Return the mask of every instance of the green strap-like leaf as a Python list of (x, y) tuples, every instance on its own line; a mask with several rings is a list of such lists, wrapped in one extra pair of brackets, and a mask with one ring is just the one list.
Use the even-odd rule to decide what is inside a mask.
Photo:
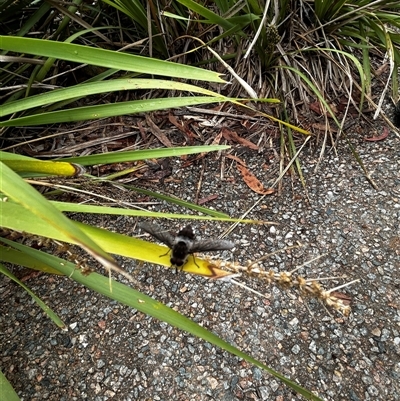
[(7, 379), (5, 375), (0, 370), (0, 401), (20, 401), (20, 399), (10, 383)]
[[(61, 320), (55, 312), (50, 308), (34, 293), (22, 282), (5, 267), (4, 265), (0, 264), (0, 273), (4, 274), (23, 288), (35, 301), (43, 310), (58, 327), (62, 328), (66, 327), (65, 323)], [(0, 251), (3, 256), (3, 253), (7, 253), (8, 251), (5, 247), (0, 245)]]
[(44, 113), (22, 117), (0, 122), (0, 126), (31, 126), (66, 122), (81, 121), (119, 116), (146, 112), (171, 108), (177, 108), (187, 106), (191, 106), (203, 104), (223, 102), (227, 99), (222, 96), (218, 97), (198, 96), (196, 97), (180, 97), (139, 100), (124, 102), (83, 107)]
[(224, 83), (225, 81), (220, 78), (221, 74), (187, 65), (180, 65), (175, 63), (119, 52), (75, 44), (47, 40), (8, 36), (0, 36), (0, 49), (7, 50), (18, 53), (31, 54), (47, 57), (53, 57), (59, 59), (116, 69), (160, 76), (176, 77), (178, 78), (187, 77), (194, 80), (202, 80), (206, 81)]
[[(148, 296), (132, 288), (113, 280), (110, 290), (109, 279), (97, 273), (93, 273), (87, 274), (76, 269), (76, 266), (69, 262), (65, 262), (51, 255), (30, 248), (20, 244), (12, 243), (15, 248), (27, 253), (46, 264), (52, 265), (65, 275), (89, 288), (110, 298), (129, 306), (187, 332), (192, 334), (245, 360), (270, 373), (298, 393), (303, 395), (306, 399), (318, 401), (323, 401), (309, 391), (252, 357), (236, 348), (208, 330), (172, 309)], [(9, 244), (11, 242), (0, 238), (0, 240)]]
[(156, 79), (128, 79), (117, 79), (100, 82), (92, 82), (76, 85), (68, 88), (56, 89), (50, 92), (40, 94), (32, 96), (2, 105), (0, 112), (0, 117), (26, 110), (41, 107), (45, 105), (77, 98), (83, 98), (94, 94), (107, 93), (118, 91), (122, 91), (146, 89), (162, 89), (174, 91), (183, 91), (195, 93), (200, 93), (204, 95), (222, 97), (217, 93), (197, 86), (179, 82)]
[(110, 152), (101, 154), (66, 158), (63, 158), (63, 161), (73, 162), (85, 166), (99, 164), (119, 163), (124, 162), (130, 162), (140, 160), (161, 158), (170, 157), (176, 157), (185, 155), (230, 149), (230, 146), (226, 145), (208, 145), (206, 146), (196, 146), (180, 147), (166, 148), (152, 149), (117, 152)]
[[(21, 210), (25, 210), (28, 215), (34, 216), (45, 225), (47, 225), (47, 230), (53, 229), (63, 234), (67, 238), (67, 242), (72, 242), (77, 244), (83, 248), (105, 266), (109, 267), (115, 263), (111, 256), (105, 252), (92, 240), (85, 235), (79, 228), (57, 209), (42, 195), (31, 186), (25, 182), (22, 178), (8, 167), (4, 163), (0, 162), (0, 174), (1, 178), (0, 185), (0, 191), (21, 206)], [(11, 218), (4, 210), (9, 205), (7, 202), (2, 202), (1, 216), (2, 220), (2, 226), (6, 217)], [(12, 216), (18, 220), (17, 212)], [(22, 221), (26, 224), (29, 220), (29, 218)]]

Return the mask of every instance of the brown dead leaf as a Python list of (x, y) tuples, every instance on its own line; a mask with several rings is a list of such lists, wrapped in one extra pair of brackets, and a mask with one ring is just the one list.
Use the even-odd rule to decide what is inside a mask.
[(240, 165), (245, 166), (246, 166), (246, 164), (243, 160), (238, 157), (234, 155), (226, 155), (226, 158), (232, 159), (233, 160), (240, 164)]
[(146, 114), (146, 121), (148, 124), (150, 128), (151, 133), (165, 146), (167, 147), (171, 147), (173, 146), (169, 139), (167, 137), (155, 123), (148, 114), (147, 116)]
[(174, 126), (184, 134), (190, 143), (191, 144), (193, 144), (194, 140), (194, 139), (198, 139), (198, 136), (191, 131), (188, 127), (188, 125), (184, 122), (178, 121), (178, 120), (173, 114), (169, 113), (168, 119)]
[(320, 104), (317, 100), (316, 102), (310, 103), (309, 106), (310, 110), (314, 111), (316, 114), (321, 115), (322, 115), (322, 112)]
[(383, 132), (380, 136), (370, 137), (364, 137), (364, 140), (367, 141), (379, 141), (383, 140), (387, 138), (389, 134), (389, 131), (387, 127), (385, 127), (383, 128)]
[[(319, 101), (315, 101), (317, 102), (310, 103), (309, 106), (310, 110), (314, 111), (317, 115), (321, 115), (320, 116), (325, 114), (325, 112), (323, 112), (321, 104)], [(337, 115), (338, 111), (336, 106), (333, 104), (329, 104), (329, 106), (335, 115)], [(332, 117), (329, 113), (327, 117), (332, 118)]]
[[(327, 129), (327, 128), (326, 124), (314, 123), (310, 125), (312, 126), (311, 127), (317, 130), (325, 132)], [(332, 132), (337, 132), (337, 129), (333, 128), (334, 127), (329, 127), (329, 130)]]
[(258, 150), (260, 148), (252, 142), (245, 139), (241, 137), (235, 132), (230, 130), (225, 127), (221, 129), (222, 136), (229, 141), (233, 141), (254, 150)]
[(197, 204), (200, 205), (204, 204), (210, 201), (214, 200), (218, 198), (218, 195), (216, 194), (212, 194), (214, 195), (210, 195), (204, 198), (198, 200)]
[(262, 184), (247, 168), (242, 165), (238, 163), (237, 162), (237, 167), (239, 171), (240, 171), (247, 186), (255, 192), (262, 195), (267, 195), (271, 194), (275, 192), (275, 190), (271, 188), (267, 189)]

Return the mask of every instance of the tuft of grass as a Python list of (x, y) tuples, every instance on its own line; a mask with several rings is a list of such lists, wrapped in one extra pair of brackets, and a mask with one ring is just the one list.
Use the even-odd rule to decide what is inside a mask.
[[(20, 128), (98, 119), (190, 105), (217, 103), (242, 106), (241, 110), (252, 110), (251, 106), (240, 104), (242, 92), (255, 93), (259, 102), (280, 102), (280, 106), (265, 113), (257, 112), (280, 125), (282, 158), (296, 159), (294, 163), (305, 186), (293, 130), (306, 134), (309, 128), (304, 118), (316, 101), (325, 120), (326, 130), (322, 136), (321, 154), (329, 140), (333, 146), (339, 137), (332, 134), (330, 126), (332, 120), (341, 135), (351, 105), (361, 113), (367, 103), (381, 113), (381, 103), (391, 88), (392, 100), (397, 101), (400, 54), (400, 2), (387, 0), (291, 1), (218, 0), (213, 3), (189, 0), (146, 2), (135, 0), (107, 0), (90, 4), (77, 0), (69, 4), (7, 0), (0, 3), (0, 60), (5, 63), (0, 71), (1, 92), (0, 131), (3, 137), (14, 137)], [(42, 181), (47, 176), (68, 177), (85, 174), (82, 165), (103, 164), (157, 157), (156, 151), (126, 152), (47, 161), (1, 152), (1, 206), (0, 217), (3, 227), (36, 235), (49, 235), (51, 239), (79, 245), (107, 269), (124, 274), (104, 247), (115, 238), (111, 233), (76, 224), (66, 217), (62, 211), (160, 217), (143, 211), (50, 201), (33, 187), (46, 184), (53, 187), (47, 194), (54, 196), (65, 191), (88, 191), (70, 181), (66, 184)], [(131, 306), (150, 314), (148, 307), (156, 302), (137, 292), (133, 294), (115, 282), (95, 273), (89, 275), (87, 282), (81, 268), (68, 262), (62, 272), (105, 295), (112, 297), (110, 287), (116, 287), (115, 298), (123, 302), (132, 299), (144, 300)], [(54, 272), (64, 261), (13, 242), (2, 241), (8, 245), (3, 248), (3, 261)], [(291, 382), (180, 316), (166, 312), (168, 322), (193, 333), (269, 371), (308, 399), (319, 398)], [(156, 262), (148, 256), (159, 251), (155, 244), (146, 245), (136, 239), (118, 237), (120, 255)], [(372, 85), (374, 78), (373, 58), (387, 57), (389, 61), (389, 77), (377, 105), (372, 100)], [(226, 215), (147, 191), (147, 195), (158, 197), (224, 221), (230, 220)], [(164, 149), (158, 152), (158, 157), (209, 151), (214, 149)], [(336, 113), (335, 102), (341, 96), (347, 99), (343, 113)], [(86, 174), (85, 179), (93, 184), (91, 194), (97, 196), (95, 186), (100, 180)], [(349, 141), (350, 149), (368, 177), (361, 160)], [(115, 176), (102, 177), (108, 184), (125, 172), (120, 172)], [(2, 266), (0, 271), (13, 279), (12, 273)], [(186, 215), (163, 215), (163, 217), (190, 218)], [(7, 384), (4, 375), (0, 374), (0, 382)], [(167, 258), (158, 262), (169, 264)], [(190, 84), (181, 80), (191, 78)], [(232, 76), (232, 85), (226, 85)]]

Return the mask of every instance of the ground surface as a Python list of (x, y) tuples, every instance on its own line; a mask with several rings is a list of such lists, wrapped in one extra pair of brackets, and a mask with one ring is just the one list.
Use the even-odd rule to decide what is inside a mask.
[[(343, 142), (339, 145), (337, 157), (333, 151), (326, 153), (316, 170), (319, 155), (306, 148), (301, 159), (307, 186), (307, 196), (296, 177), (285, 175), (282, 192), (265, 197), (247, 217), (277, 222), (272, 226), (239, 226), (228, 237), (238, 244), (230, 258), (244, 263), (300, 241), (308, 247), (270, 257), (265, 263), (265, 269), (289, 270), (319, 255), (327, 255), (300, 271), (304, 277), (327, 277), (347, 275), (346, 279), (323, 282), (328, 289), (357, 278), (361, 281), (343, 290), (352, 300), (352, 312), (347, 318), (332, 310), (327, 310), (316, 300), (302, 300), (295, 291), (287, 291), (244, 277), (242, 281), (266, 295), (266, 299), (230, 283), (210, 282), (200, 277), (181, 274), (156, 266), (137, 267), (134, 260), (121, 260), (123, 267), (135, 274), (145, 293), (165, 303), (216, 333), (234, 345), (316, 393), (325, 400), (400, 400), (400, 140), (392, 133), (382, 142), (367, 142), (361, 138), (375, 133), (360, 133), (350, 128), (348, 133), (380, 189), (372, 188)], [(83, 400), (294, 400), (301, 399), (268, 374), (198, 339), (85, 289), (67, 278), (39, 275), (26, 282), (69, 326), (67, 332), (58, 330), (24, 291), (4, 277), (0, 276), (0, 295), (1, 368), (23, 400)], [(232, 160), (227, 159), (221, 168), (221, 158), (211, 154), (200, 161), (185, 167), (183, 161), (174, 158), (171, 164), (176, 180), (167, 180), (159, 189), (191, 201), (217, 194), (218, 198), (204, 204), (238, 217), (261, 198), (245, 185)], [(266, 186), (276, 178), (278, 141), (271, 140), (260, 151), (235, 149), (241, 158)], [(90, 222), (134, 236), (135, 219), (100, 217)], [(205, 235), (218, 236), (229, 225), (200, 223), (194, 226)], [(178, 208), (155, 204), (154, 209), (181, 212)], [(201, 192), (196, 195), (196, 186), (202, 176)]]

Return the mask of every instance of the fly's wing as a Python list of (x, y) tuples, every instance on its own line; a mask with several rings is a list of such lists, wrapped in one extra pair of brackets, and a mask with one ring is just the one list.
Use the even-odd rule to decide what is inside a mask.
[(157, 226), (146, 223), (140, 223), (139, 226), (142, 230), (150, 234), (161, 242), (168, 246), (168, 247), (172, 249), (174, 245), (174, 241), (175, 239), (169, 232), (162, 228)]
[(233, 242), (226, 240), (214, 239), (210, 239), (208, 240), (199, 240), (194, 242), (193, 244), (190, 248), (190, 253), (201, 252), (207, 252), (225, 250), (229, 250), (235, 247), (235, 245)]

